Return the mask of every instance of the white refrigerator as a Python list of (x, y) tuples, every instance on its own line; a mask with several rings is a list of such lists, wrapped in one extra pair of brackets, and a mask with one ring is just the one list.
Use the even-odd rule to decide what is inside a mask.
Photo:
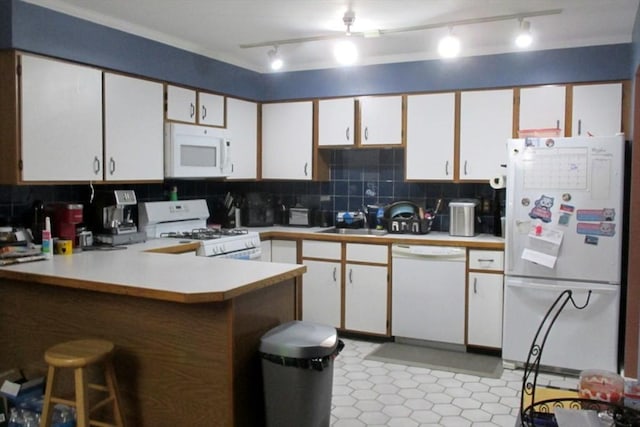
[(537, 138), (508, 140), (507, 189), (506, 193), (505, 290), (503, 329), (503, 361), (520, 365), (526, 361), (534, 335), (549, 307), (563, 290), (572, 289), (576, 304), (581, 305), (587, 300), (588, 290), (592, 292), (588, 305), (580, 311), (568, 303), (552, 328), (543, 350), (541, 365), (556, 370), (578, 371), (593, 368), (618, 372), (618, 350), (624, 181), (624, 136), (609, 137)]

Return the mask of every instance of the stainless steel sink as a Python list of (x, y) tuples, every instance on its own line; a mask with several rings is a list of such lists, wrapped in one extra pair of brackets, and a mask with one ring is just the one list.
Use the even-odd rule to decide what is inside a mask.
[(386, 230), (380, 230), (364, 228), (357, 228), (353, 229), (349, 228), (341, 228), (334, 227), (319, 231), (316, 233), (331, 234), (356, 235), (366, 235), (379, 236), (388, 234)]

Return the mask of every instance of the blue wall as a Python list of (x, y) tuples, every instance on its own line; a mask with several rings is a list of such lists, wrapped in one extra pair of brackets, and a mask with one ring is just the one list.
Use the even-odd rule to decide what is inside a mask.
[(629, 44), (621, 44), (581, 48), (529, 52), (461, 58), (451, 61), (437, 60), (321, 70), (295, 72), (265, 75), (265, 100), (322, 97), (427, 91), (457, 90), (479, 88), (623, 79), (629, 79), (629, 65), (631, 49)]

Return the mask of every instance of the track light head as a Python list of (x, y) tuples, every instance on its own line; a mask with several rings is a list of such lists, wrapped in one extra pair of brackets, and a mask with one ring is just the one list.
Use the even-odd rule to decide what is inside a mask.
[(267, 54), (269, 59), (270, 68), (274, 71), (277, 71), (282, 68), (283, 64), (284, 64), (282, 59), (278, 52), (278, 48), (276, 44), (273, 49), (269, 50)]
[(353, 24), (355, 20), (355, 12), (348, 10), (350, 11), (346, 11), (343, 17), (343, 22), (346, 27), (346, 35), (349, 36), (351, 35), (351, 27)]
[(515, 42), (516, 46), (520, 48), (526, 48), (530, 46), (532, 42), (532, 37), (530, 29), (530, 22), (520, 19), (519, 21), (520, 25), (519, 26), (519, 30)]

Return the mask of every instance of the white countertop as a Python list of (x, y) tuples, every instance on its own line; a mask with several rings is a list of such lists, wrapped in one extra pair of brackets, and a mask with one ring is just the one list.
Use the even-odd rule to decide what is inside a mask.
[(0, 277), (61, 286), (184, 302), (222, 301), (252, 290), (271, 285), (304, 274), (305, 266), (230, 259), (218, 259), (195, 256), (194, 252), (183, 254), (170, 254), (145, 251), (179, 245), (175, 239), (154, 239), (144, 243), (131, 245), (119, 250), (78, 252), (71, 255), (54, 255), (53, 259), (0, 267)]
[(303, 238), (316, 238), (338, 240), (359, 240), (364, 239), (369, 242), (382, 241), (386, 243), (397, 243), (436, 244), (462, 246), (472, 247), (489, 245), (497, 247), (504, 247), (504, 238), (488, 234), (479, 234), (469, 237), (450, 236), (448, 232), (444, 232), (436, 231), (425, 234), (413, 234), (391, 233), (380, 235), (342, 234), (332, 233), (321, 233), (321, 231), (329, 228), (322, 227), (272, 226), (274, 227), (248, 227), (247, 230), (263, 233), (276, 233), (284, 236), (288, 234), (299, 236)]

